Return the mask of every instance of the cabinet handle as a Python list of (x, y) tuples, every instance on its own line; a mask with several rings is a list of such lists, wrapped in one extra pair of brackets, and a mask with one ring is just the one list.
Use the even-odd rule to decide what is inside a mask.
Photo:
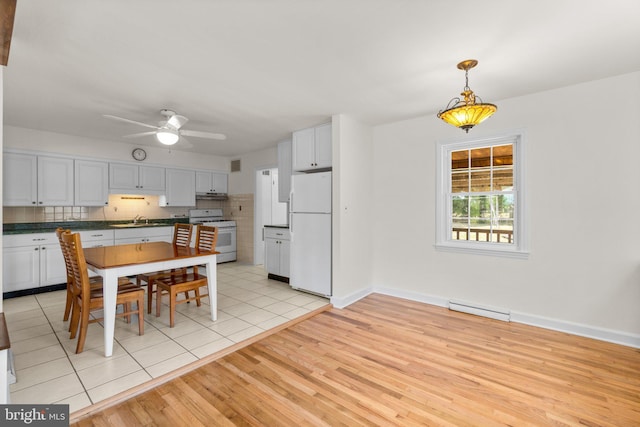
[(40, 249), (37, 247), (33, 250), (37, 251)]
[(39, 204), (43, 204), (42, 200), (41, 202), (40, 200)]
[(36, 204), (36, 202), (34, 201), (32, 201), (32, 204)]
[(46, 248), (47, 247), (43, 247), (40, 249), (44, 251)]
[(102, 234), (93, 234), (90, 236), (95, 237), (101, 237), (104, 235)]

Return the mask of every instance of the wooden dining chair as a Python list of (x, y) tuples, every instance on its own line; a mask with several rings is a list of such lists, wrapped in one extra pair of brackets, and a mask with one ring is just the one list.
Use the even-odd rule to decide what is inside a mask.
[[(69, 256), (72, 275), (72, 290), (74, 299), (71, 316), (71, 339), (73, 339), (79, 331), (76, 353), (81, 353), (85, 343), (89, 323), (100, 322), (102, 318), (90, 318), (91, 311), (103, 309), (104, 302), (102, 288), (92, 289), (79, 233), (62, 233), (62, 241)], [(130, 286), (119, 286), (117, 293), (116, 305), (124, 305), (122, 313), (117, 313), (116, 316), (129, 318), (133, 314), (138, 314), (138, 321), (139, 335), (144, 335), (144, 290), (131, 282)], [(136, 303), (137, 310), (131, 310), (132, 303)]]
[[(141, 287), (143, 280), (147, 285), (147, 312), (151, 314), (152, 306), (152, 295), (154, 292), (154, 284), (156, 280), (178, 273), (182, 273), (186, 270), (185, 269), (158, 271), (138, 275), (136, 279), (136, 284)], [(175, 246), (182, 247), (186, 247), (190, 246), (193, 229), (193, 224), (175, 223), (174, 226), (174, 233), (172, 242)]]
[[(170, 327), (174, 327), (175, 321), (175, 309), (177, 304), (188, 302), (195, 300), (198, 307), (201, 306), (201, 298), (208, 296), (208, 294), (200, 294), (200, 288), (208, 284), (206, 275), (199, 273), (198, 266), (194, 266), (190, 274), (185, 268), (184, 272), (160, 278), (156, 282), (156, 316), (159, 317), (161, 313), (161, 302), (163, 290), (169, 294), (170, 323)], [(214, 252), (216, 246), (218, 235), (218, 228), (209, 226), (199, 225), (196, 236), (196, 247), (199, 252)], [(181, 300), (177, 300), (177, 295), (184, 292), (185, 298)], [(189, 291), (194, 291), (195, 297), (189, 297)]]
[[(60, 244), (66, 269), (67, 283), (66, 303), (63, 320), (68, 322), (74, 300), (72, 283), (73, 277), (72, 268), (70, 262), (70, 256), (66, 250), (66, 246), (63, 244), (62, 235), (64, 233), (70, 234), (72, 232), (68, 229), (64, 229), (61, 227), (57, 227), (55, 231), (57, 237)], [(89, 277), (90, 284), (92, 289), (97, 289), (102, 288), (102, 277), (98, 276)], [(118, 281), (119, 286), (129, 286), (134, 284), (126, 277), (120, 277)]]

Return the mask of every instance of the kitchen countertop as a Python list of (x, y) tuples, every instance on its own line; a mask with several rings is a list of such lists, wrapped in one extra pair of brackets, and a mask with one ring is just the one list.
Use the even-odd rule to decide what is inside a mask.
[(289, 225), (287, 224), (276, 224), (274, 225), (264, 225), (264, 227), (277, 228), (289, 229)]
[(189, 218), (174, 218), (168, 219), (150, 219), (148, 225), (144, 221), (134, 226), (126, 226), (133, 221), (71, 221), (49, 222), (23, 223), (11, 223), (3, 224), (3, 235), (41, 233), (54, 232), (57, 227), (61, 227), (75, 231), (93, 230), (116, 229), (156, 227), (168, 226), (172, 226), (176, 223), (189, 223)]

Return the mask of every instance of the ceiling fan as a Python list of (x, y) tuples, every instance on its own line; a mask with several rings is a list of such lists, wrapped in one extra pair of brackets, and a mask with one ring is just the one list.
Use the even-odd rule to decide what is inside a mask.
[(151, 135), (155, 135), (158, 141), (165, 145), (174, 145), (182, 138), (186, 143), (185, 136), (208, 139), (221, 140), (225, 140), (227, 136), (223, 134), (182, 129), (189, 119), (184, 116), (178, 115), (174, 111), (167, 109), (162, 109), (159, 113), (163, 116), (164, 120), (160, 121), (158, 126), (148, 124), (112, 115), (103, 115), (103, 117), (110, 119), (138, 125), (154, 129), (153, 131), (137, 133), (124, 136), (124, 138), (133, 138)]

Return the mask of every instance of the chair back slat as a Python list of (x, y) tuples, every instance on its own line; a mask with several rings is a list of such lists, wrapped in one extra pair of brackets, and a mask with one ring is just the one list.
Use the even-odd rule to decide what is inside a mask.
[(65, 264), (67, 275), (67, 279), (68, 285), (73, 278), (72, 271), (72, 267), (71, 267), (69, 255), (66, 249), (66, 246), (63, 241), (62, 236), (64, 234), (69, 234), (72, 232), (68, 229), (63, 229), (62, 227), (58, 227), (55, 231), (57, 237), (61, 248)]
[(218, 227), (199, 225), (198, 228), (196, 238), (196, 247), (199, 251), (210, 252), (215, 251), (218, 235)]
[(72, 279), (73, 294), (76, 296), (81, 295), (83, 302), (83, 306), (88, 306), (90, 295), (90, 283), (84, 254), (79, 233), (62, 233), (62, 240), (65, 247), (63, 254), (66, 250), (69, 255), (70, 263), (72, 271)]
[(187, 247), (190, 245), (193, 228), (192, 224), (175, 223), (174, 226), (174, 231), (173, 244), (177, 246), (183, 247)]

